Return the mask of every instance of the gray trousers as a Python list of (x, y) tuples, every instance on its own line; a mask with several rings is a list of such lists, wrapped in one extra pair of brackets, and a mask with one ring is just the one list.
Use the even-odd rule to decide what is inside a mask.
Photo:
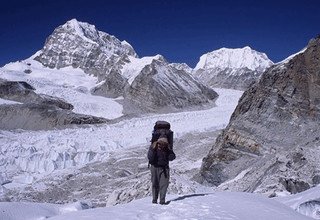
[(154, 167), (152, 164), (150, 168), (151, 172), (152, 190), (153, 199), (152, 202), (157, 202), (160, 193), (160, 203), (165, 203), (165, 199), (167, 190), (169, 183), (169, 167), (165, 168), (161, 167)]

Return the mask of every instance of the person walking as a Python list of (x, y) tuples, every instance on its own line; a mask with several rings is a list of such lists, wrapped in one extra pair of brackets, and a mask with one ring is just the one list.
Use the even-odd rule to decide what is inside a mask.
[(176, 157), (175, 153), (173, 151), (170, 147), (170, 145), (167, 137), (159, 137), (159, 139), (151, 144), (148, 153), (148, 157), (150, 165), (152, 186), (152, 203), (157, 203), (158, 197), (160, 197), (160, 204), (166, 204), (166, 200), (165, 200), (167, 189), (169, 185), (170, 172), (169, 165), (169, 161), (173, 161)]

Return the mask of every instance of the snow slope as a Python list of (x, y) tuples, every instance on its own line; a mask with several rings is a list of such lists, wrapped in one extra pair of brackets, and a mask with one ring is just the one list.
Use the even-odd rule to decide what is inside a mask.
[(279, 201), (292, 208), (300, 213), (304, 215), (309, 216), (315, 219), (320, 219), (320, 186), (318, 186), (297, 194), (284, 197), (275, 198), (275, 200)]
[[(113, 99), (91, 95), (90, 92), (91, 88), (95, 87), (97, 82), (97, 78), (91, 75), (84, 73), (84, 71), (78, 68), (67, 67), (59, 69), (53, 69), (47, 68), (38, 62), (32, 59), (32, 57), (20, 62), (9, 63), (0, 69), (0, 78), (15, 81), (26, 81), (37, 89), (35, 92), (58, 97), (63, 99), (70, 103), (74, 106), (74, 112), (77, 113), (91, 115), (99, 117), (103, 117), (109, 119), (117, 118), (123, 115), (122, 113), (123, 107)], [(24, 70), (30, 70), (31, 74), (26, 74)]]
[(74, 204), (61, 205), (42, 203), (32, 203), (20, 202), (22, 203), (16, 202), (2, 202), (0, 205), (0, 220), (40, 220), (49, 218), (55, 216), (65, 214), (71, 212), (77, 211), (86, 208), (87, 204), (79, 202), (73, 203)]
[(5, 104), (19, 104), (19, 102), (12, 101), (0, 98), (0, 105)]
[[(91, 209), (66, 213), (62, 215), (61, 210), (72, 211), (72, 205), (67, 205), (69, 207), (45, 204), (19, 203), (0, 203), (0, 219), (13, 220), (36, 220), (48, 218), (52, 220), (94, 220), (117, 219), (121, 220), (134, 219), (140, 220), (161, 219), (171, 220), (172, 219), (200, 219), (233, 220), (303, 220), (312, 219), (296, 212), (292, 209), (279, 202), (255, 194), (228, 192), (220, 192), (211, 194), (194, 194), (182, 196), (169, 196), (171, 199), (169, 205), (162, 205), (151, 204), (151, 198), (146, 198), (134, 201), (128, 204), (102, 208)], [(80, 210), (77, 207), (73, 210)]]

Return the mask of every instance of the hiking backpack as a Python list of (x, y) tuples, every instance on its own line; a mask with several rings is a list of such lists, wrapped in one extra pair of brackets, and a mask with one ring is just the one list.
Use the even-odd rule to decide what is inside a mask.
[(169, 122), (163, 121), (157, 121), (154, 126), (154, 129), (153, 129), (151, 142), (152, 144), (158, 140), (160, 138), (165, 137), (168, 139), (169, 145), (169, 147), (172, 151), (173, 149), (173, 131), (170, 130), (171, 126)]

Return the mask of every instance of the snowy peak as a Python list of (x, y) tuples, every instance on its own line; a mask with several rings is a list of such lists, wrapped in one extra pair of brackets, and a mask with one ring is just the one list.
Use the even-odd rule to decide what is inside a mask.
[(62, 26), (62, 27), (68, 30), (72, 30), (76, 32), (76, 33), (81, 36), (86, 34), (86, 32), (97, 33), (99, 33), (98, 32), (94, 25), (88, 24), (90, 23), (80, 22), (75, 19), (73, 19), (68, 21)]
[(124, 40), (121, 42), (114, 36), (96, 29), (95, 25), (90, 24), (85, 22), (81, 22), (76, 19), (71, 19), (61, 26), (60, 28), (65, 30), (65, 32), (70, 32), (88, 42), (91, 43), (103, 46), (107, 49), (106, 51), (112, 49), (112, 44), (118, 47), (122, 47), (130, 51), (130, 55), (135, 56), (137, 56), (132, 47), (128, 42)]
[(125, 41), (121, 41), (114, 36), (104, 32), (97, 30), (95, 26), (84, 22), (77, 21), (75, 18), (56, 28), (50, 36), (48, 37), (44, 46), (33, 58), (47, 67), (60, 69), (66, 67), (71, 66), (75, 68), (81, 68), (87, 73), (95, 75), (99, 77), (105, 75), (117, 60), (124, 56), (130, 56), (137, 57), (137, 54), (129, 43)]
[(248, 88), (251, 84), (257, 81), (265, 70), (274, 63), (268, 58), (266, 54), (256, 51), (252, 49), (248, 46), (242, 48), (233, 49), (227, 48), (222, 48), (208, 53), (201, 56), (199, 61), (192, 73), (198, 79), (205, 84), (209, 86), (221, 88), (236, 89), (244, 90)]
[(222, 48), (208, 53), (201, 56), (199, 61), (195, 68), (195, 71), (202, 69), (210, 69), (215, 68), (226, 69), (230, 68), (231, 69), (239, 69), (248, 68), (249, 70), (260, 71), (264, 71), (268, 67), (272, 65), (273, 63), (267, 56), (265, 53), (258, 52), (252, 49), (248, 46), (242, 48), (233, 49), (227, 48)]
[(183, 70), (188, 73), (191, 73), (192, 72), (192, 68), (185, 63), (172, 63), (169, 65), (179, 70)]

